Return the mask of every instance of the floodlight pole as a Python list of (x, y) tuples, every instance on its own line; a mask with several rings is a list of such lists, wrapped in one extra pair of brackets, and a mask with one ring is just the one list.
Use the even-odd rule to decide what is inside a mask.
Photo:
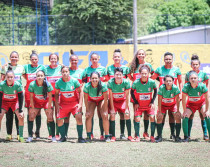
[(133, 0), (133, 29), (134, 33), (133, 31), (133, 37), (134, 51), (134, 56), (135, 54), (136, 53), (138, 48), (137, 43), (138, 43), (137, 38), (137, 0)]

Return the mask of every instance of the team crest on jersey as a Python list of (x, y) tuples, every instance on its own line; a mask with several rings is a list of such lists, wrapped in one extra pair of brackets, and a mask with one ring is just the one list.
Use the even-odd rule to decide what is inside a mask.
[(16, 94), (16, 92), (18, 91), (14, 90), (14, 94)]
[(198, 92), (198, 96), (200, 96), (200, 92)]
[(175, 96), (173, 95), (175, 94), (171, 94), (171, 97)]
[(122, 91), (125, 91), (125, 88), (122, 88)]
[(74, 90), (74, 86), (71, 86), (71, 89)]
[(148, 91), (151, 91), (151, 88), (148, 88)]

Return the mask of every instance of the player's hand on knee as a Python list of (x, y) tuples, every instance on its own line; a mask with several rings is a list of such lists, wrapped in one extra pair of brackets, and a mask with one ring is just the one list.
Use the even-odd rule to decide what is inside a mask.
[(160, 112), (158, 112), (156, 116), (157, 116), (157, 119), (163, 119), (163, 114)]
[(24, 113), (23, 112), (19, 112), (19, 116), (20, 118), (24, 118)]
[(204, 117), (210, 118), (210, 114), (209, 111), (207, 111), (204, 113)]
[(175, 115), (175, 118), (180, 119), (182, 116), (181, 112), (177, 111)]

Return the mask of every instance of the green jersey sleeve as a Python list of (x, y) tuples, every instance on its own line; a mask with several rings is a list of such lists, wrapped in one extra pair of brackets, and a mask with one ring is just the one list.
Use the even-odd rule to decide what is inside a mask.
[(88, 87), (89, 87), (88, 84), (90, 83), (86, 83), (84, 87), (83, 92), (89, 94), (89, 90)]
[(108, 91), (107, 85), (106, 84), (102, 82), (102, 91), (103, 93), (107, 91)]
[(177, 71), (176, 69), (177, 75), (181, 75), (181, 72), (179, 68), (177, 66)]
[(79, 88), (80, 86), (80, 84), (78, 80), (76, 80), (74, 81), (75, 87), (75, 88)]
[(48, 90), (47, 91), (49, 92), (53, 91), (53, 87), (52, 87), (51, 83), (48, 82), (48, 87), (47, 88)]
[(132, 85), (132, 89), (136, 90), (134, 89), (136, 89), (136, 84), (137, 82), (136, 81), (138, 80), (134, 81)]
[(102, 74), (101, 72), (101, 77), (108, 75), (107, 74), (107, 70), (108, 69), (104, 68)]
[(153, 89), (156, 89), (157, 87), (155, 81), (153, 79)]
[(130, 82), (126, 79), (125, 80), (125, 88), (126, 90), (131, 88)]
[(179, 88), (175, 85), (174, 86), (174, 94), (175, 96), (179, 94), (180, 94), (180, 92)]
[(34, 92), (34, 84), (33, 83), (35, 82), (31, 82), (29, 86), (28, 91), (32, 93)]
[(18, 83), (20, 82), (17, 82), (17, 83), (17, 93), (19, 93), (23, 91), (22, 85)]
[(202, 84), (202, 93), (204, 93), (208, 92), (208, 89), (205, 84)]
[(204, 74), (204, 81), (209, 80), (209, 76), (205, 73)]
[(189, 87), (187, 82), (183, 87), (182, 92), (188, 94), (188, 89)]
[(163, 93), (164, 85), (161, 85), (158, 91), (158, 95), (164, 96), (163, 95)]
[(60, 89), (59, 85), (59, 81), (61, 80), (57, 80), (55, 84), (55, 89), (59, 89), (58, 90)]
[(160, 71), (161, 69), (161, 67), (158, 67), (155, 71), (156, 74), (161, 75)]
[(111, 84), (112, 86), (112, 81), (110, 79), (107, 84), (107, 88), (110, 89), (112, 89), (112, 87)]

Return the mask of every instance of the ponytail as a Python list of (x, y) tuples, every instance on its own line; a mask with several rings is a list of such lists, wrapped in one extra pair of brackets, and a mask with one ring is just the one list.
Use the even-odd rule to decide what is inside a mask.
[(48, 83), (46, 79), (46, 78), (45, 76), (43, 83), (43, 94), (45, 101), (47, 99), (48, 91)]

